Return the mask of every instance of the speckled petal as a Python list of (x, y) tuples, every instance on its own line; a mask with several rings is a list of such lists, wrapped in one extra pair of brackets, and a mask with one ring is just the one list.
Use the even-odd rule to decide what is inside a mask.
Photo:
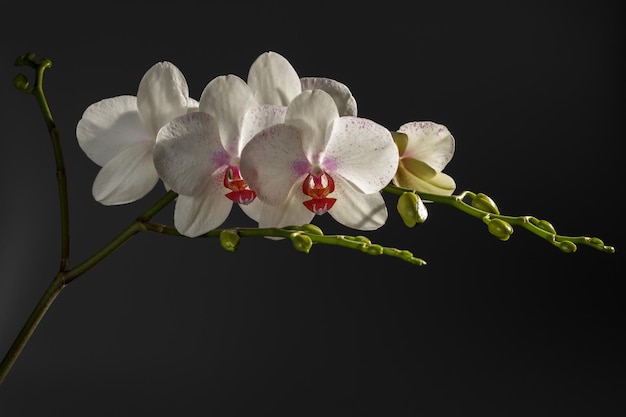
[(274, 205), (282, 204), (288, 196), (289, 191), (296, 180), (307, 173), (310, 165), (303, 154), (301, 142), (301, 132), (296, 127), (284, 124), (280, 124), (265, 129), (255, 135), (252, 139), (241, 151), (240, 172), (252, 190), (255, 190), (259, 199), (267, 204)]
[(364, 193), (369, 194), (380, 190), (390, 182), (397, 169), (399, 157), (397, 149), (390, 132), (382, 126), (368, 119), (346, 116), (336, 120), (332, 128), (331, 138), (328, 142), (323, 162), (324, 171), (341, 175), (357, 187)]
[[(254, 135), (265, 128), (281, 123), (284, 121), (286, 110), (286, 106), (268, 105), (261, 105), (248, 110), (244, 116), (241, 128), (241, 138), (240, 145), (242, 149), (251, 139)], [(240, 155), (240, 150), (238, 150), (237, 155)]]
[(165, 184), (179, 194), (190, 196), (195, 195), (203, 185), (206, 178), (213, 174), (215, 170), (227, 163), (228, 159), (219, 139), (219, 133), (215, 119), (205, 113), (197, 112), (181, 116), (168, 123), (159, 131), (154, 149), (154, 164), (159, 175)]
[(443, 125), (427, 121), (420, 122), (410, 122), (401, 126), (398, 131), (404, 133), (408, 136), (408, 141), (407, 146), (403, 154), (404, 157), (408, 157), (423, 161), (437, 171), (442, 171), (452, 158), (455, 150), (455, 140), (447, 128)]

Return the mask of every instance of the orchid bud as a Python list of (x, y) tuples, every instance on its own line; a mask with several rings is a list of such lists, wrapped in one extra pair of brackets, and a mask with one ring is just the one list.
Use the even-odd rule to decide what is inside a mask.
[(482, 193), (477, 193), (474, 197), (471, 202), (472, 207), (479, 209), (488, 213), (496, 214), (500, 214), (499, 210), (495, 202), (488, 196)]
[(405, 192), (398, 198), (397, 209), (404, 223), (408, 227), (413, 227), (418, 223), (423, 223), (427, 218), (428, 212), (422, 200), (416, 193), (410, 192)]
[(535, 225), (538, 227), (544, 230), (553, 234), (556, 234), (556, 231), (554, 227), (553, 227), (551, 223), (545, 220), (541, 220)]
[(569, 241), (562, 241), (564, 242), (559, 242), (558, 247), (562, 252), (567, 253), (572, 253), (576, 251), (577, 247), (573, 242)]
[(35, 54), (32, 52), (30, 52), (25, 55), (20, 56), (16, 59), (15, 64), (17, 66), (22, 66), (31, 65), (33, 62), (35, 58)]
[(294, 248), (299, 251), (308, 254), (313, 244), (312, 239), (307, 235), (303, 233), (299, 232), (294, 232), (289, 236), (292, 241)]
[(24, 74), (18, 74), (14, 79), (14, 85), (20, 90), (24, 92), (29, 92), (29, 82), (27, 78)]
[(364, 250), (367, 254), (372, 255), (382, 255), (384, 250), (382, 246), (378, 244), (372, 244), (364, 248)]
[(359, 235), (357, 236), (355, 236), (351, 239), (354, 241), (361, 242), (367, 245), (371, 245), (371, 240), (365, 236)]
[(305, 224), (300, 227), (300, 230), (306, 233), (313, 235), (323, 236), (324, 234), (322, 230), (317, 225), (311, 224)]
[(226, 229), (220, 232), (220, 243), (222, 247), (226, 250), (234, 253), (240, 241), (240, 237), (236, 230), (230, 229)]
[(604, 246), (604, 242), (600, 238), (594, 237), (590, 239), (590, 244), (597, 246), (603, 247)]
[(489, 221), (488, 225), (488, 229), (491, 234), (495, 236), (499, 239), (503, 241), (507, 241), (510, 237), (513, 232), (512, 226), (507, 222), (497, 218)]

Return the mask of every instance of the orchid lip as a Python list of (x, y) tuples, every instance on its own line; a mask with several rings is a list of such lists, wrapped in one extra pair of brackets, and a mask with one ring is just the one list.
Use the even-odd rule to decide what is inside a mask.
[(256, 197), (256, 192), (250, 189), (245, 180), (241, 177), (239, 169), (237, 166), (230, 166), (225, 170), (223, 185), (226, 188), (232, 191), (224, 195), (235, 203), (246, 205), (251, 203)]
[(323, 214), (330, 210), (336, 201), (337, 199), (326, 197), (335, 190), (334, 181), (330, 175), (322, 171), (318, 174), (309, 174), (303, 182), (302, 189), (304, 194), (313, 198), (310, 200), (304, 201), (303, 204), (312, 212), (319, 215)]

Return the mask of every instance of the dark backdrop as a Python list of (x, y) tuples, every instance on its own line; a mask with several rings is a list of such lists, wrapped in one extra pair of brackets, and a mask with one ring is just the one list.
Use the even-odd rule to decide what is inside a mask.
[[(618, 248), (613, 256), (582, 245), (575, 254), (564, 254), (533, 234), (518, 228), (507, 243), (490, 236), (482, 222), (446, 205), (430, 205), (428, 222), (409, 230), (403, 226), (389, 198), (389, 223), (368, 237), (381, 244), (409, 250), (429, 263), (420, 268), (393, 258), (371, 256), (336, 247), (315, 246), (307, 256), (292, 249), (289, 243), (246, 238), (234, 255), (221, 249), (216, 240), (176, 238), (147, 233), (134, 237), (115, 253), (66, 288), (52, 306), (0, 389), (0, 416), (9, 417), (41, 415), (88, 416), (174, 415), (405, 416), (610, 416), (624, 412), (623, 234), (621, 194), (624, 80), (623, 7), (608, 1), (502, 3), (406, 2), (400, 7), (389, 2), (337, 9), (337, 4), (301, 3), (208, 4), (110, 2), (81, 7), (4, 5), (1, 12), (0, 95), (2, 126), (0, 233), (0, 355), (5, 353), (58, 268), (59, 218), (53, 157), (46, 129), (34, 99), (15, 90), (11, 80), (20, 71), (32, 78), (32, 71), (12, 66), (16, 57), (30, 51), (53, 60), (53, 67), (45, 73), (45, 91), (63, 142), (70, 197), (72, 266), (93, 253), (161, 195), (161, 184), (143, 200), (120, 207), (103, 207), (91, 198), (91, 185), (99, 168), (79, 150), (73, 131), (86, 106), (107, 97), (135, 93), (142, 74), (157, 61), (170, 60), (182, 70), (196, 99), (211, 78), (230, 72), (245, 78), (250, 65), (261, 52), (273, 49), (287, 57), (301, 76), (326, 76), (347, 83), (357, 100), (360, 114), (393, 129), (410, 120), (431, 120), (447, 125), (457, 140), (457, 151), (445, 171), (457, 180), (458, 189), (488, 193), (507, 215), (531, 214), (551, 221), (561, 234), (598, 236)], [(347, 232), (325, 217), (317, 219), (327, 234)], [(236, 209), (230, 224), (251, 225)], [(172, 225), (172, 210), (167, 208), (156, 219)]]

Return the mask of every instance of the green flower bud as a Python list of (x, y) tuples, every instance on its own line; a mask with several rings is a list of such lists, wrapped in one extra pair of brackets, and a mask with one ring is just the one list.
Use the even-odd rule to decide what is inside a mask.
[(569, 241), (558, 242), (558, 248), (565, 253), (572, 253), (576, 251), (577, 247), (573, 242)]
[(323, 236), (324, 234), (322, 230), (318, 226), (311, 224), (307, 224), (303, 225), (299, 228), (300, 230), (309, 234)]
[(556, 231), (552, 224), (545, 220), (541, 220), (535, 225), (538, 227), (544, 230), (553, 234), (556, 234)]
[(484, 211), (488, 213), (496, 214), (500, 214), (499, 210), (495, 202), (488, 196), (482, 193), (477, 193), (474, 197), (471, 202), (471, 206), (480, 210)]
[(231, 229), (227, 229), (220, 232), (220, 243), (222, 247), (226, 250), (234, 253), (240, 241), (240, 237), (236, 230)]
[(24, 66), (31, 65), (33, 62), (35, 58), (35, 54), (32, 52), (30, 52), (25, 55), (20, 56), (16, 59), (15, 64), (17, 66)]
[(404, 223), (408, 227), (413, 227), (418, 223), (422, 223), (427, 219), (428, 213), (426, 207), (420, 197), (416, 193), (410, 192), (405, 192), (398, 198), (397, 209)]
[(603, 247), (604, 245), (604, 243), (600, 238), (594, 237), (590, 239), (590, 244), (597, 246)]
[(299, 251), (308, 254), (313, 244), (312, 239), (307, 235), (303, 233), (299, 232), (295, 232), (289, 235), (292, 241), (294, 248)]
[(367, 245), (371, 245), (371, 240), (365, 236), (360, 235), (352, 238), (353, 241), (361, 242), (367, 244)]
[(374, 255), (382, 255), (383, 253), (383, 247), (380, 245), (376, 244), (372, 244), (364, 248), (364, 250), (367, 254)]
[(507, 222), (497, 218), (489, 221), (488, 225), (488, 229), (491, 234), (495, 236), (499, 239), (503, 241), (507, 241), (510, 237), (513, 232), (512, 226)]
[(14, 79), (14, 83), (15, 87), (24, 92), (29, 92), (29, 86), (30, 86), (29, 82), (27, 78), (24, 74), (18, 74)]

